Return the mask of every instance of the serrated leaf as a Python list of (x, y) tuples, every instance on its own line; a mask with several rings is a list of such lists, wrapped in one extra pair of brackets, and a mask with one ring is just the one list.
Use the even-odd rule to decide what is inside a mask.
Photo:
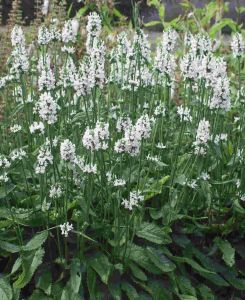
[(107, 257), (103, 254), (99, 254), (99, 255), (89, 259), (89, 264), (97, 273), (100, 277), (103, 283), (107, 284), (109, 279), (110, 274), (112, 269), (112, 266)]
[(165, 273), (172, 272), (176, 268), (175, 264), (166, 257), (161, 250), (152, 248), (151, 247), (147, 247), (146, 252), (147, 255), (153, 264), (157, 267), (163, 272)]
[(34, 252), (28, 253), (22, 256), (22, 272), (19, 276), (17, 280), (13, 283), (13, 287), (16, 288), (20, 288), (20, 289), (26, 286), (29, 282), (34, 274), (36, 270), (42, 262), (42, 261), (44, 254), (44, 250), (41, 248)]
[(22, 247), (23, 251), (31, 251), (41, 247), (44, 243), (46, 240), (48, 236), (48, 231), (44, 231), (40, 233), (35, 235), (26, 245)]
[(231, 267), (235, 264), (235, 250), (227, 240), (224, 240), (218, 237), (214, 239), (214, 241), (217, 246), (223, 254), (223, 256), (222, 257), (226, 264)]
[(12, 300), (13, 295), (12, 290), (12, 289), (9, 283), (6, 279), (2, 278), (0, 278), (0, 299), (3, 300)]
[(168, 234), (164, 232), (164, 230), (157, 225), (153, 223), (151, 223), (143, 222), (140, 227), (136, 232), (136, 235), (139, 237), (147, 240), (157, 244), (167, 244), (171, 243), (171, 239), (169, 235)]

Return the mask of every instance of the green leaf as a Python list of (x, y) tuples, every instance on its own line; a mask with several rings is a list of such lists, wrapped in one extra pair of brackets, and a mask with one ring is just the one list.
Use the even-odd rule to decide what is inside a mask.
[(132, 264), (131, 262), (129, 266), (134, 276), (138, 279), (142, 281), (146, 281), (147, 280), (147, 276), (145, 274), (138, 266), (133, 263)]
[(163, 273), (171, 272), (175, 270), (176, 267), (175, 264), (166, 257), (161, 250), (152, 248), (151, 247), (147, 247), (147, 252), (146, 252), (149, 258), (155, 266), (162, 270)]
[(12, 274), (14, 274), (18, 269), (19, 271), (20, 266), (21, 267), (22, 260), (19, 256), (19, 258), (17, 258), (12, 268), (11, 273)]
[(198, 300), (195, 296), (187, 295), (179, 295), (180, 300)]
[(6, 251), (7, 252), (12, 253), (16, 253), (20, 251), (20, 247), (17, 245), (4, 241), (1, 240), (0, 243), (0, 247), (1, 249)]
[(189, 264), (193, 269), (200, 273), (215, 274), (215, 272), (210, 271), (204, 268), (199, 264), (192, 259), (187, 257), (181, 257), (173, 256), (173, 258), (172, 259), (177, 262)]
[(41, 248), (33, 252), (29, 253), (25, 253), (22, 257), (22, 272), (19, 276), (17, 280), (13, 283), (13, 287), (16, 288), (20, 288), (20, 289), (24, 287), (28, 284), (32, 277), (38, 267), (42, 262), (44, 254), (44, 250)]
[(168, 175), (166, 176), (165, 176), (159, 180), (153, 183), (148, 189), (144, 191), (145, 194), (144, 199), (147, 200), (152, 198), (162, 193), (162, 189), (164, 184), (169, 180), (170, 176)]
[(87, 11), (88, 10), (88, 6), (85, 5), (84, 7), (80, 8), (76, 15), (76, 18), (79, 18), (84, 15)]
[[(146, 254), (146, 250), (138, 245), (132, 244), (132, 246), (128, 248), (127, 253), (126, 251), (126, 256), (133, 261), (138, 265), (143, 268), (147, 271), (157, 275), (157, 274), (161, 274), (161, 270), (154, 265), (152, 263)], [(121, 255), (125, 254), (124, 253), (123, 249)]]
[(139, 296), (135, 288), (130, 284), (126, 282), (123, 282), (121, 285), (122, 290), (124, 291), (129, 299), (132, 300), (138, 299)]
[(214, 24), (210, 29), (209, 34), (211, 38), (215, 38), (215, 35), (225, 27), (227, 26), (231, 28), (233, 30), (231, 31), (236, 31), (236, 24), (232, 19), (228, 18), (223, 18), (222, 20), (217, 23)]
[(120, 300), (122, 299), (122, 295), (120, 287), (120, 285), (116, 283), (109, 283), (109, 289), (110, 293), (112, 296), (114, 300)]
[(3, 300), (12, 300), (13, 296), (12, 289), (9, 283), (6, 279), (2, 278), (0, 278), (0, 299)]
[(100, 277), (103, 283), (107, 284), (112, 268), (112, 266), (107, 257), (103, 254), (100, 254), (94, 257), (89, 260), (89, 264), (97, 273)]
[(45, 272), (40, 276), (36, 285), (36, 287), (44, 291), (47, 295), (51, 295), (52, 283), (51, 273), (49, 270)]
[(214, 239), (214, 241), (217, 246), (223, 254), (223, 256), (222, 257), (226, 264), (231, 267), (235, 264), (235, 250), (227, 240), (224, 240), (218, 237)]
[(145, 27), (152, 27), (158, 25), (162, 25), (162, 22), (160, 21), (155, 20), (157, 21), (152, 21), (145, 23), (144, 24)]
[(87, 273), (87, 285), (90, 297), (90, 299), (97, 299), (98, 291), (96, 281), (96, 275), (95, 271), (91, 268), (88, 268)]
[(178, 284), (179, 288), (182, 294), (183, 293), (185, 295), (189, 295), (195, 297), (196, 297), (196, 292), (193, 286), (192, 285), (190, 280), (185, 276), (179, 276), (177, 277), (176, 275), (176, 280)]
[(215, 298), (210, 288), (203, 284), (201, 284), (198, 288), (199, 291), (202, 298), (202, 300), (215, 300)]
[(172, 293), (168, 291), (164, 285), (160, 282), (156, 281), (152, 281), (150, 282), (149, 283), (149, 288), (151, 289), (150, 294), (152, 295), (152, 299), (155, 300), (162, 300), (164, 299), (169, 300), (173, 300)]
[(136, 235), (141, 238), (145, 239), (151, 242), (158, 244), (167, 244), (171, 243), (171, 239), (168, 234), (165, 233), (163, 229), (162, 229), (158, 226), (156, 224), (152, 223), (143, 222), (140, 227), (138, 231), (136, 231)]
[(39, 290), (35, 290), (32, 295), (27, 299), (30, 300), (50, 300), (54, 298), (51, 298), (44, 294), (43, 291)]
[(48, 236), (48, 231), (44, 231), (40, 233), (35, 235), (34, 238), (33, 238), (24, 246), (21, 248), (25, 251), (31, 251), (41, 247), (44, 243), (46, 240)]

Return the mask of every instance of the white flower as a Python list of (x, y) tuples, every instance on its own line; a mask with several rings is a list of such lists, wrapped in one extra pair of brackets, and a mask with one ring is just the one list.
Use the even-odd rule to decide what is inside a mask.
[(236, 57), (242, 56), (244, 54), (245, 46), (245, 42), (242, 35), (243, 34), (237, 33), (236, 32), (233, 36), (231, 44), (232, 52), (233, 56)]
[(65, 43), (70, 43), (68, 42), (74, 43), (76, 40), (77, 35), (78, 31), (78, 29), (77, 20), (73, 19), (74, 20), (69, 19), (71, 20), (66, 21), (62, 30), (62, 41)]
[(61, 184), (55, 184), (51, 186), (49, 193), (49, 197), (53, 199), (56, 199), (61, 197), (63, 193), (62, 189), (60, 185)]
[(38, 174), (44, 174), (48, 165), (53, 163), (53, 157), (51, 152), (49, 148), (45, 145), (44, 145), (40, 148), (39, 153), (37, 159), (37, 164), (35, 169), (35, 173)]
[(68, 58), (60, 71), (60, 84), (65, 88), (66, 88), (73, 85), (75, 80), (76, 80), (77, 73), (76, 71), (76, 67), (74, 63), (72, 58), (70, 57), (68, 57)]
[(71, 223), (70, 225), (68, 221), (67, 223), (66, 223), (59, 225), (61, 230), (61, 234), (65, 236), (66, 237), (68, 237), (68, 233), (73, 230), (73, 226)]
[(206, 152), (205, 147), (206, 149), (207, 144), (210, 139), (210, 124), (208, 120), (202, 119), (199, 123), (196, 135), (196, 141), (193, 143), (195, 147), (195, 154), (197, 154), (204, 155)]
[(156, 106), (154, 113), (155, 116), (165, 116), (166, 114), (166, 109), (165, 105), (161, 103), (160, 105)]
[(151, 132), (151, 128), (153, 120), (149, 118), (148, 114), (144, 114), (138, 119), (135, 125), (135, 128), (137, 133), (141, 138), (145, 138), (145, 139), (150, 137)]
[(30, 125), (29, 129), (31, 134), (35, 133), (36, 131), (40, 131), (41, 134), (45, 133), (44, 132), (44, 128), (45, 130), (44, 124), (41, 122), (32, 122), (34, 123)]
[(177, 112), (180, 117), (181, 121), (192, 122), (192, 116), (190, 114), (190, 109), (187, 107), (183, 107), (182, 105), (177, 107)]
[(240, 200), (244, 202), (245, 200), (245, 194), (241, 195), (240, 196)]
[(124, 132), (132, 126), (132, 122), (130, 118), (127, 116), (122, 116), (124, 117), (119, 117), (119, 119), (117, 121), (116, 128), (118, 132)]
[(187, 186), (188, 186), (193, 189), (195, 189), (199, 186), (197, 186), (197, 181), (196, 180), (192, 180), (189, 182), (187, 182)]
[(161, 149), (165, 149), (168, 147), (162, 143), (159, 142), (156, 146), (156, 148)]
[(88, 127), (87, 128), (83, 136), (82, 141), (85, 148), (89, 150), (97, 150), (101, 149), (105, 150), (108, 148), (109, 130), (109, 123), (97, 122), (95, 127), (96, 128), (92, 129)]
[(59, 106), (54, 100), (50, 93), (51, 92), (44, 92), (40, 97), (38, 102), (36, 105), (35, 109), (38, 113), (41, 119), (45, 121), (49, 124), (54, 124), (57, 120), (57, 113), (59, 109)]
[(38, 62), (38, 69), (40, 73), (38, 80), (38, 83), (39, 91), (43, 91), (45, 89), (49, 91), (55, 88), (55, 77), (53, 72), (51, 68), (51, 60), (49, 55), (47, 53), (45, 56), (41, 57), (40, 58)]
[(209, 180), (210, 179), (210, 175), (206, 172), (202, 172), (200, 175), (199, 179), (201, 179), (205, 181)]
[(147, 160), (158, 163), (160, 162), (160, 158), (157, 156), (153, 156), (149, 154), (148, 154), (146, 158)]
[(86, 47), (88, 53), (91, 51), (94, 45), (94, 40), (97, 40), (99, 37), (102, 29), (101, 20), (99, 16), (96, 12), (93, 12), (89, 14), (88, 18), (88, 22), (86, 28), (87, 32), (87, 36)]
[(115, 179), (113, 183), (114, 186), (116, 187), (125, 186), (126, 185), (126, 181), (122, 179)]
[(241, 184), (241, 180), (239, 179), (237, 179), (235, 183), (238, 190), (240, 188)]
[(11, 61), (10, 74), (16, 76), (18, 79), (19, 77), (21, 72), (27, 72), (29, 68), (29, 60), (25, 47), (22, 45), (20, 45), (15, 48), (14, 49), (11, 54)]
[(220, 134), (215, 136), (214, 141), (215, 144), (219, 144), (220, 141), (227, 141), (228, 135), (224, 133), (222, 133)]
[(27, 153), (22, 149), (17, 149), (13, 150), (10, 154), (10, 159), (13, 161), (18, 160), (22, 160), (25, 156), (26, 158)]
[(66, 52), (70, 54), (76, 53), (74, 52), (76, 51), (74, 47), (64, 45), (61, 49), (62, 52)]
[(16, 124), (10, 127), (10, 131), (13, 133), (17, 133), (17, 132), (21, 131), (22, 127), (21, 125)]
[(49, 0), (44, 0), (42, 8), (42, 14), (46, 16), (48, 14), (49, 8)]
[(11, 35), (11, 40), (12, 46), (16, 47), (17, 46), (24, 46), (25, 44), (25, 39), (22, 28), (19, 26), (17, 25), (16, 24), (12, 30)]
[(42, 204), (41, 209), (43, 212), (46, 212), (50, 209), (51, 203), (46, 201), (45, 199)]
[(3, 155), (0, 155), (0, 168), (6, 169), (10, 167), (11, 165), (11, 164), (7, 158)]
[(60, 150), (61, 159), (66, 161), (73, 162), (74, 162), (76, 156), (75, 153), (75, 146), (68, 138), (61, 143)]
[(6, 182), (4, 183), (8, 182), (9, 179), (6, 172), (5, 172), (1, 175), (0, 176), (0, 182)]
[(138, 207), (140, 202), (144, 201), (144, 197), (141, 193), (140, 191), (132, 191), (134, 192), (130, 192), (130, 195), (129, 200), (125, 199), (123, 199), (121, 204), (125, 208), (129, 210), (133, 210), (134, 207)]
[(38, 30), (38, 44), (41, 45), (45, 45), (49, 44), (52, 40), (53, 37), (51, 33), (47, 27), (43, 25), (41, 25)]

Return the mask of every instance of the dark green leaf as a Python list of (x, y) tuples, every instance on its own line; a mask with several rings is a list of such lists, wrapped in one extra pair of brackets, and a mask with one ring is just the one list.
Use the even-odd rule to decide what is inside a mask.
[(171, 243), (171, 239), (168, 234), (164, 232), (164, 230), (155, 224), (153, 223), (149, 223), (145, 222), (141, 224), (140, 228), (136, 231), (136, 235), (139, 237), (147, 240), (157, 244), (167, 244)]
[(93, 257), (89, 260), (89, 264), (98, 274), (103, 282), (107, 285), (108, 281), (112, 268), (112, 266), (107, 257), (103, 254), (99, 254), (94, 257)]
[(147, 247), (147, 251), (146, 252), (149, 258), (153, 264), (164, 272), (164, 273), (171, 272), (176, 268), (175, 264), (168, 259), (163, 253), (161, 250), (152, 248), (151, 247)]
[(217, 246), (223, 254), (223, 256), (222, 257), (226, 264), (231, 267), (235, 264), (235, 250), (227, 240), (224, 240), (218, 237), (214, 240)]

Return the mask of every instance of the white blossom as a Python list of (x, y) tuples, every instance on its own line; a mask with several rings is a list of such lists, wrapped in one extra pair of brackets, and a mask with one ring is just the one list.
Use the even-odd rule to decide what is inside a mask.
[(66, 237), (68, 237), (69, 232), (73, 230), (73, 226), (72, 224), (68, 224), (70, 223), (68, 222), (65, 223), (60, 225), (61, 233), (63, 235)]
[(235, 33), (232, 38), (231, 47), (233, 56), (235, 57), (239, 57), (243, 55), (244, 55), (245, 47), (245, 41), (241, 33)]
[(44, 174), (49, 164), (53, 164), (53, 156), (49, 148), (45, 145), (43, 145), (40, 149), (37, 158), (37, 163), (35, 169), (35, 173), (38, 174)]
[(42, 135), (44, 132), (45, 128), (43, 123), (41, 122), (34, 122), (30, 125), (29, 129), (31, 134), (33, 134), (37, 131), (39, 131)]
[(21, 131), (22, 127), (21, 125), (16, 124), (10, 127), (10, 131), (13, 133), (17, 133), (17, 132)]
[(61, 159), (65, 161), (74, 162), (76, 156), (75, 151), (75, 146), (68, 138), (61, 143), (60, 150)]
[(56, 199), (61, 197), (63, 193), (62, 189), (60, 185), (61, 184), (55, 184), (53, 185), (52, 185), (49, 191), (49, 197), (53, 199)]
[(40, 96), (39, 100), (36, 105), (35, 110), (39, 115), (39, 116), (42, 120), (47, 122), (49, 124), (54, 124), (57, 120), (57, 113), (59, 109), (59, 106), (53, 98), (50, 92), (45, 92)]
[(127, 209), (132, 211), (133, 209), (134, 208), (139, 206), (139, 203), (144, 201), (144, 196), (142, 195), (140, 191), (132, 191), (134, 192), (130, 192), (130, 194), (129, 199), (123, 199), (121, 204)]
[(206, 150), (207, 144), (210, 139), (210, 124), (208, 120), (202, 119), (199, 123), (197, 130), (196, 137), (196, 141), (194, 142), (195, 150), (195, 154), (205, 155), (206, 154)]
[(85, 148), (89, 150), (97, 150), (101, 149), (105, 150), (108, 148), (109, 130), (109, 123), (97, 122), (95, 128), (93, 129), (87, 127), (83, 136), (82, 141)]

